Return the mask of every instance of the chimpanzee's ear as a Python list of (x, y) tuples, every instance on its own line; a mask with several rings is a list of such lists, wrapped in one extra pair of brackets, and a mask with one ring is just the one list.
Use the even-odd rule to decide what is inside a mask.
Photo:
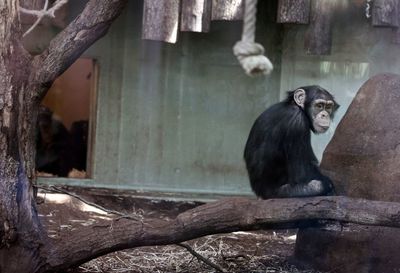
[(304, 89), (296, 89), (294, 93), (294, 100), (296, 104), (302, 108), (304, 108), (304, 106), (306, 98), (306, 93)]

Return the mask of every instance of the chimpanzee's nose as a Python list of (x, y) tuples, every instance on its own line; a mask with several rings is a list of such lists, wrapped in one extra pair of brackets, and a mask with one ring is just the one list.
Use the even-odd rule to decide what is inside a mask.
[(324, 118), (328, 118), (329, 115), (328, 114), (326, 111), (322, 111), (324, 112), (321, 112), (321, 117)]

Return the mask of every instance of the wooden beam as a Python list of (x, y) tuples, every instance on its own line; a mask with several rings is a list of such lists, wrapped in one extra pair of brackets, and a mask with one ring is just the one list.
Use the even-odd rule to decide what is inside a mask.
[(152, 0), (144, 0), (143, 21), (142, 34), (142, 38), (152, 40), (163, 41), (171, 43), (175, 43), (177, 41), (177, 37), (179, 18), (179, 14), (180, 0), (170, 0), (166, 1)]
[(304, 24), (308, 24), (309, 20), (310, 10), (310, 0), (279, 0), (278, 5), (277, 23), (287, 23)]
[(185, 0), (182, 2), (181, 21), (181, 31), (206, 32), (208, 32), (210, 28), (211, 15), (212, 7), (212, 0)]
[(311, 10), (310, 23), (306, 32), (305, 37), (305, 49), (307, 54), (314, 55), (329, 55), (331, 51), (332, 37), (332, 18), (334, 7), (334, 1), (320, 0), (312, 0), (311, 5)]
[(374, 0), (373, 2), (372, 13), (372, 25), (378, 27), (398, 27), (399, 25), (399, 15), (400, 17), (399, 9), (398, 0)]
[(244, 11), (244, 0), (212, 0), (212, 20), (241, 20), (243, 19)]

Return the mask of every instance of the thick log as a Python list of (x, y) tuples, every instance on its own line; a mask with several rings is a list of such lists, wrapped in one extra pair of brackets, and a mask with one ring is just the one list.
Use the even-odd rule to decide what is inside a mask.
[(228, 1), (224, 0), (211, 0), (213, 1), (212, 6), (212, 20), (241, 20), (243, 19), (244, 11), (244, 0), (232, 0)]
[(305, 49), (307, 54), (314, 55), (329, 55), (331, 51), (332, 37), (332, 20), (335, 1), (317, 0), (312, 0), (311, 9), (310, 23), (306, 32), (305, 37)]
[(94, 227), (87, 227), (64, 235), (66, 240), (58, 240), (54, 242), (55, 248), (50, 247), (47, 251), (53, 254), (49, 258), (48, 263), (54, 271), (65, 269), (69, 266), (76, 266), (101, 255), (123, 249), (144, 246), (173, 244), (211, 234), (224, 233), (242, 230), (253, 230), (269, 228), (286, 228), (287, 224), (294, 223), (293, 227), (300, 225), (305, 226), (317, 219), (351, 222), (364, 225), (376, 225), (400, 227), (400, 203), (374, 201), (337, 196), (335, 197), (325, 197), (259, 200), (240, 198), (223, 199), (219, 201), (206, 204), (187, 211), (178, 215), (175, 219), (155, 219), (140, 221), (125, 219), (111, 220), (109, 224)]
[(178, 26), (179, 22), (179, 14), (180, 0), (170, 0), (166, 1), (152, 0), (145, 0), (144, 3), (143, 17), (142, 38), (151, 40), (164, 41), (170, 43), (176, 43), (177, 39)]
[(309, 20), (310, 10), (310, 0), (279, 0), (278, 5), (277, 23), (287, 23), (304, 24), (308, 24)]
[(208, 32), (210, 28), (212, 2), (213, 0), (185, 0), (182, 2), (181, 21), (181, 31), (204, 32)]
[(373, 2), (372, 13), (372, 25), (378, 27), (398, 27), (399, 25), (399, 18), (400, 14), (398, 0), (374, 0)]

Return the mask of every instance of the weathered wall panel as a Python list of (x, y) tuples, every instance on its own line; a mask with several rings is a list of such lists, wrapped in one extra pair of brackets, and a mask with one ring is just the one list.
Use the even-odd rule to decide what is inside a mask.
[[(176, 46), (170, 46), (162, 43), (141, 41), (134, 38), (127, 38), (125, 58), (132, 60), (125, 63), (125, 70), (122, 107), (121, 142), (120, 153), (119, 183), (146, 190), (177, 191), (204, 193), (226, 193), (241, 194), (250, 192), (246, 173), (242, 158), (243, 148), (253, 121), (266, 105), (277, 101), (279, 85), (279, 67), (271, 78), (249, 78), (242, 72), (232, 53), (231, 44), (240, 38), (240, 23), (216, 23), (213, 32), (200, 36), (184, 32)], [(274, 47), (274, 32), (259, 39)], [(271, 57), (279, 64), (279, 56)], [(133, 22), (127, 26), (135, 26)]]
[[(91, 180), (72, 180), (62, 179), (58, 181), (70, 184), (125, 189), (197, 193), (250, 194), (250, 188), (243, 160), (243, 151), (246, 140), (254, 119), (270, 104), (277, 102), (280, 88), (280, 55), (276, 54), (280, 41), (276, 23), (267, 23), (267, 29), (261, 28), (257, 40), (265, 45), (268, 56), (274, 63), (275, 69), (270, 77), (252, 78), (245, 75), (232, 52), (232, 45), (241, 37), (241, 22), (214, 22), (213, 31), (208, 34), (184, 33), (175, 45), (141, 39), (141, 5), (136, 1), (130, 1), (126, 13), (113, 25), (109, 34), (88, 51), (85, 55), (97, 58), (99, 62), (98, 122), (95, 135), (94, 176)], [(275, 6), (271, 11), (276, 12)]]

